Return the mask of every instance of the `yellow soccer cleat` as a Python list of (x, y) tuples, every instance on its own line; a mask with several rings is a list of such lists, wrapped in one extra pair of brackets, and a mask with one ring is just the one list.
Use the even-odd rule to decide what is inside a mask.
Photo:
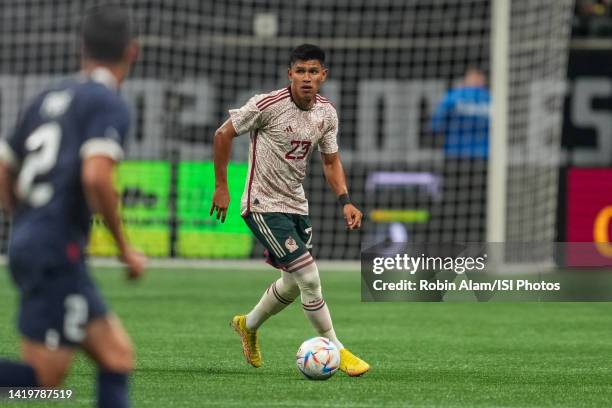
[(259, 344), (257, 331), (252, 331), (247, 328), (246, 323), (246, 315), (235, 315), (229, 325), (237, 332), (241, 339), (243, 352), (247, 362), (254, 367), (257, 368), (262, 365), (262, 359)]
[(351, 353), (348, 349), (344, 348), (340, 350), (340, 370), (344, 372), (351, 377), (355, 377), (360, 376), (366, 373), (370, 368), (369, 364), (364, 361)]

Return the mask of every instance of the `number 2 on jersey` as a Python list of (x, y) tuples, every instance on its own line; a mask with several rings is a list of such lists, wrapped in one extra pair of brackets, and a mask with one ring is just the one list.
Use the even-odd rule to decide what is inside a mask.
[(56, 164), (58, 156), (61, 137), (61, 128), (59, 124), (55, 122), (51, 122), (38, 127), (33, 133), (29, 135), (25, 141), (25, 146), (27, 153), (17, 180), (17, 193), (20, 199), (27, 201), (32, 207), (39, 207), (48, 203), (51, 199), (54, 193), (52, 183), (34, 182), (36, 176), (47, 174)]
[(310, 141), (296, 140), (292, 140), (290, 144), (294, 147), (290, 151), (286, 153), (285, 157), (286, 159), (299, 160), (304, 159), (307, 155), (310, 149), (312, 142)]

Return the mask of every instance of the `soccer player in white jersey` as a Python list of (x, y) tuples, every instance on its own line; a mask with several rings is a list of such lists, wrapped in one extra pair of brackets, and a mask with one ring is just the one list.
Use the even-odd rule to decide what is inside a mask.
[(340, 369), (350, 376), (359, 376), (369, 371), (369, 365), (346, 349), (335, 334), (329, 310), (323, 298), (317, 265), (310, 253), (312, 228), (308, 216), (308, 205), (302, 184), (310, 157), (315, 147), (320, 151), (323, 161), (324, 173), (328, 183), (339, 198), (349, 231), (361, 227), (362, 214), (350, 201), (337, 144), (338, 117), (335, 109), (328, 99), (317, 93), (327, 76), (324, 51), (315, 45), (303, 44), (292, 50), (288, 72), (290, 86), (269, 93), (253, 96), (242, 108), (229, 110), (230, 117), (216, 132), (214, 142), (214, 156), (216, 184), (211, 210), (222, 223), (226, 216), (230, 200), (227, 182), (227, 169), (233, 138), (241, 134), (250, 133), (249, 169), (241, 204), (241, 214), (259, 241), (266, 247), (269, 263), (281, 270), (281, 277), (270, 285), (257, 305), (246, 315), (236, 315), (230, 324), (241, 337), (244, 354), (248, 363), (255, 367), (261, 367), (262, 361), (258, 340), (258, 328), (271, 316), (281, 311), (299, 295), (305, 315), (320, 336), (330, 339), (340, 349), (341, 361)]

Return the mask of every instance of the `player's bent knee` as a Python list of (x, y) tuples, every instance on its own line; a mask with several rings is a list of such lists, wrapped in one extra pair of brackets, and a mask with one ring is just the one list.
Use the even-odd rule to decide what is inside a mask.
[(49, 349), (45, 344), (23, 338), (22, 343), (22, 356), (24, 361), (34, 369), (38, 385), (44, 387), (55, 387), (60, 385), (63, 381), (69, 369), (73, 356), (73, 350), (62, 346), (58, 349)]
[(301, 292), (314, 292), (320, 290), (321, 284), (318, 272), (315, 266), (314, 270), (302, 270), (296, 271), (296, 280), (299, 286)]
[(109, 371), (121, 373), (128, 373), (133, 370), (135, 365), (133, 347), (128, 343), (117, 346), (105, 353), (98, 363), (99, 363), (102, 368)]
[(117, 318), (113, 316), (109, 316), (95, 321), (91, 323), (88, 328), (87, 340), (84, 344), (84, 348), (103, 370), (121, 373), (128, 373), (134, 369), (134, 353), (132, 344), (129, 336)]
[(285, 297), (290, 299), (294, 299), (300, 294), (300, 289), (297, 283), (293, 277), (286, 272), (283, 272), (283, 276), (281, 281), (282, 283), (282, 287), (276, 290), (280, 290)]
[(40, 387), (48, 388), (52, 388), (60, 386), (65, 378), (68, 370), (60, 367), (44, 366), (39, 366), (35, 368), (36, 376), (38, 383)]
[(320, 281), (317, 273), (314, 278), (310, 279), (304, 279), (299, 283), (300, 287), (301, 296), (303, 301), (314, 301), (318, 300), (322, 298), (322, 291)]
[(322, 292), (320, 288), (321, 287), (313, 289), (302, 290), (301, 295), (303, 300), (310, 300), (308, 301), (318, 300), (322, 299)]
[(296, 285), (291, 287), (289, 293), (288, 292), (288, 297), (294, 299), (300, 294), (300, 289), (298, 285), (296, 283)]
[(134, 350), (131, 342), (129, 338), (126, 334), (122, 340), (115, 348), (111, 354), (112, 357), (109, 362), (108, 369), (114, 372), (124, 372), (126, 373), (132, 371), (134, 368)]

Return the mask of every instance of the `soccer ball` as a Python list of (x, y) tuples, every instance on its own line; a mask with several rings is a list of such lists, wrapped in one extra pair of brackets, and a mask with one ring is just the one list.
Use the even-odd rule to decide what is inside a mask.
[(329, 339), (322, 337), (314, 337), (302, 343), (297, 353), (296, 358), (297, 367), (304, 376), (311, 380), (327, 380), (336, 372), (340, 364), (340, 354), (337, 348)]

